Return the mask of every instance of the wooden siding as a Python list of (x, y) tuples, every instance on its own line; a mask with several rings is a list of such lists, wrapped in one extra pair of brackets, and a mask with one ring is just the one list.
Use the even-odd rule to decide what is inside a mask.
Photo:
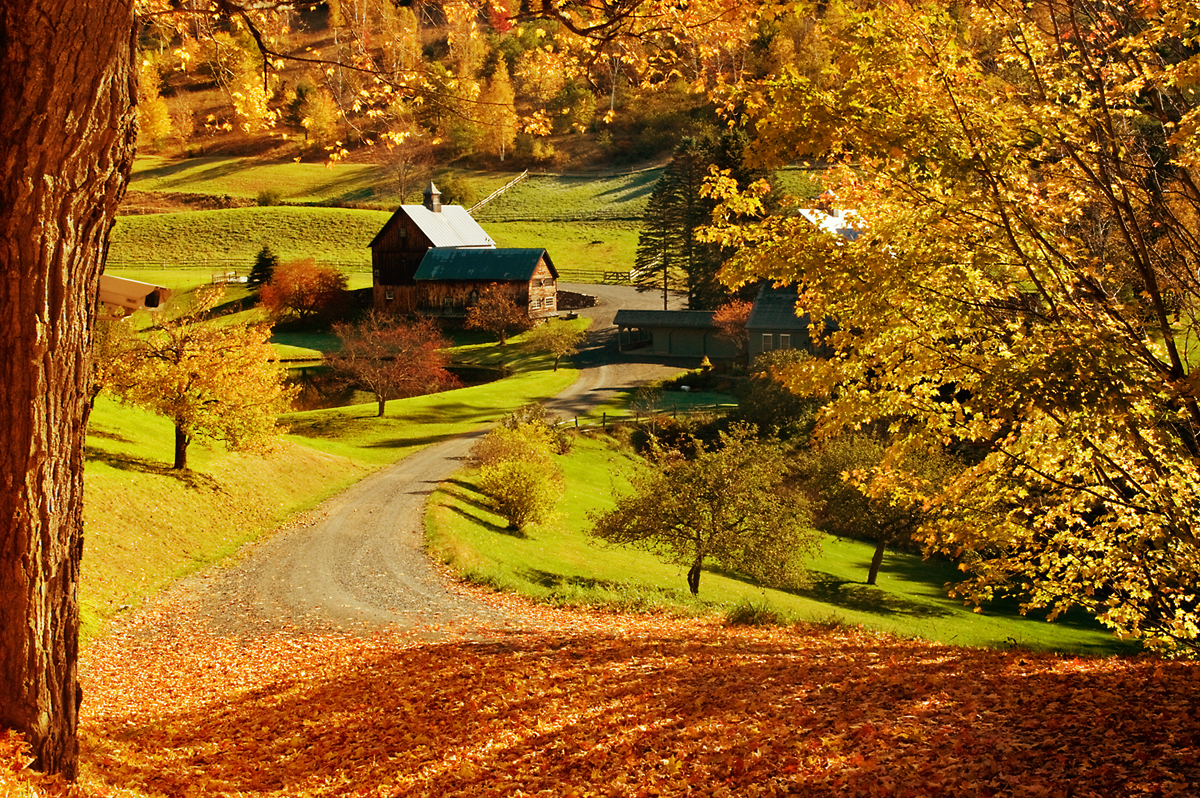
[(383, 230), (372, 248), (373, 282), (375, 286), (410, 286), (414, 284), (413, 277), (425, 253), (431, 246), (431, 242), (421, 229), (408, 217), (402, 215), (397, 217)]

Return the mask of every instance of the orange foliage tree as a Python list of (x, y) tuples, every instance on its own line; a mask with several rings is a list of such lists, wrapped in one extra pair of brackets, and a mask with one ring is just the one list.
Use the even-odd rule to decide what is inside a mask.
[(317, 320), (330, 319), (345, 308), (348, 303), (346, 276), (335, 267), (318, 265), (310, 258), (278, 267), (273, 273), (270, 281), (263, 286), (259, 293), (260, 303), (276, 318), (294, 318), (300, 320)]

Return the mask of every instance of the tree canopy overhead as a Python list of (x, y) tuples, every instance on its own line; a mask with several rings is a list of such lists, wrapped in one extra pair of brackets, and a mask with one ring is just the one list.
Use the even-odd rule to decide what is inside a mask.
[(966, 592), (981, 598), (1012, 591), (1030, 606), (1086, 606), (1116, 630), (1164, 644), (1195, 645), (1200, 629), (1195, 586), (1200, 579), (1200, 390), (1194, 351), (1200, 328), (1200, 220), (1197, 16), (1193, 5), (1172, 0), (1152, 5), (1052, 0), (1031, 3), (986, 0), (974, 3), (827, 4), (810, 9), (817, 35), (837, 44), (830, 68), (815, 76), (790, 75), (745, 93), (762, 154), (778, 158), (829, 157), (839, 166), (828, 174), (842, 208), (856, 208), (869, 226), (852, 244), (836, 240), (801, 219), (784, 216), (727, 234), (730, 242), (753, 246), (724, 275), (732, 283), (766, 276), (800, 286), (800, 310), (840, 322), (827, 339), (833, 356), (799, 362), (785, 373), (792, 388), (828, 397), (817, 431), (828, 434), (872, 420), (888, 421), (897, 435), (883, 466), (889, 491), (914, 490), (901, 469), (902, 453), (951, 445), (975, 462), (962, 475), (919, 495), (939, 516), (925, 527), (929, 547), (964, 557), (971, 570)]

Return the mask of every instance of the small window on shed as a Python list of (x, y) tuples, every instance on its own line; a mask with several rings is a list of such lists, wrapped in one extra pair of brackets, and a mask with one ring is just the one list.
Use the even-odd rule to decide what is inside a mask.
[(762, 352), (771, 351), (773, 348), (773, 334), (768, 333), (762, 335)]
[(791, 348), (791, 334), (781, 334), (780, 336), (779, 349), (786, 350)]
[(394, 300), (394, 292), (391, 290), (387, 290), (385, 293), (385, 300), (389, 302)]

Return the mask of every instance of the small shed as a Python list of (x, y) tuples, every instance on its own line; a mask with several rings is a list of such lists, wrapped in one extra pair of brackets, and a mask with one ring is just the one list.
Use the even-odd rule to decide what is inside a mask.
[(647, 344), (651, 353), (657, 355), (687, 357), (733, 358), (739, 355), (736, 343), (720, 335), (720, 329), (714, 324), (714, 311), (670, 310), (666, 311), (619, 309), (613, 322), (618, 327), (618, 347), (621, 351)]
[(477, 301), (481, 292), (491, 284), (497, 284), (519, 306), (526, 307), (530, 318), (535, 320), (557, 315), (557, 271), (546, 249), (530, 248), (480, 249), (476, 248), (433, 248), (426, 252), (414, 276), (417, 310), (428, 315), (447, 317), (465, 316), (469, 307)]

